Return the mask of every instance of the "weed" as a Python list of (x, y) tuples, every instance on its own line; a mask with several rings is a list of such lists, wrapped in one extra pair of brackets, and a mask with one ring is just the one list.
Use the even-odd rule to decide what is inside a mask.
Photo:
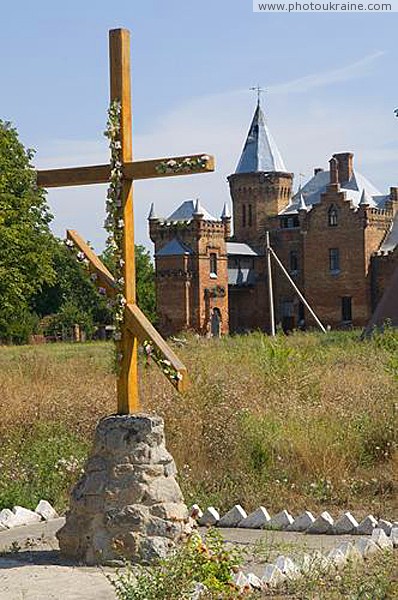
[(234, 592), (232, 581), (232, 572), (238, 568), (242, 558), (236, 549), (227, 549), (220, 533), (210, 529), (204, 542), (198, 534), (194, 534), (187, 543), (178, 548), (166, 558), (148, 567), (133, 567), (127, 564), (124, 571), (119, 571), (115, 577), (108, 577), (116, 591), (117, 597), (121, 600), (186, 600), (191, 599), (196, 587), (203, 586), (207, 593), (203, 598), (213, 598), (214, 593), (219, 600), (237, 598), (239, 594)]
[[(188, 366), (192, 385), (184, 396), (178, 395), (155, 366), (141, 368), (140, 393), (143, 411), (158, 413), (165, 418), (167, 444), (178, 465), (181, 485), (187, 502), (216, 505), (222, 512), (239, 502), (249, 511), (262, 504), (273, 512), (288, 506), (290, 511), (354, 509), (358, 518), (369, 512), (389, 517), (397, 510), (398, 432), (396, 427), (398, 381), (389, 367), (397, 352), (398, 331), (389, 329), (364, 342), (358, 342), (359, 332), (301, 333), (271, 339), (259, 332), (215, 340), (204, 340), (189, 336), (177, 352)], [(0, 444), (2, 448), (0, 475), (0, 504), (5, 507), (17, 503), (31, 505), (39, 495), (46, 496), (60, 508), (64, 507), (69, 487), (77, 476), (98, 419), (115, 411), (115, 376), (112, 369), (112, 343), (89, 343), (0, 348)]]

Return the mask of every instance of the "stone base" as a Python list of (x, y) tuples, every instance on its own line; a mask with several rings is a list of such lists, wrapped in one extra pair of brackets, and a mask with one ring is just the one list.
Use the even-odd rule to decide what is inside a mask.
[(70, 508), (67, 513), (65, 526), (57, 533), (61, 554), (87, 564), (107, 564), (125, 559), (140, 563), (147, 563), (156, 558), (164, 557), (177, 541), (184, 539), (192, 530), (191, 521), (175, 476), (176, 470), (174, 460), (165, 447), (163, 418), (152, 415), (139, 414), (122, 416), (112, 416), (102, 419), (97, 426), (93, 451), (85, 466), (84, 474), (72, 491)]

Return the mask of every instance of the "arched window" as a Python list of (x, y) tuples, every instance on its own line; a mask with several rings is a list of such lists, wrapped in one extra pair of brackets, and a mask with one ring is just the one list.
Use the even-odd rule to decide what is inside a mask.
[(328, 215), (328, 225), (331, 227), (336, 227), (338, 224), (338, 212), (337, 208), (333, 205), (329, 208)]

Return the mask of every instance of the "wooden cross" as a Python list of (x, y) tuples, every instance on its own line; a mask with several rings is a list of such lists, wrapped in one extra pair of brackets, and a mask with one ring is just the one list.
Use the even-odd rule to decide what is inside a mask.
[[(124, 29), (117, 29), (109, 31), (110, 78), (110, 102), (120, 102), (121, 110), (120, 134), (122, 165), (122, 207), (124, 224), (122, 245), (124, 290), (126, 302), (121, 332), (121, 340), (117, 342), (122, 356), (117, 385), (118, 414), (128, 414), (139, 410), (138, 387), (138, 372), (137, 363), (139, 342), (148, 340), (177, 374), (175, 385), (181, 391), (186, 387), (187, 373), (183, 364), (139, 309), (136, 303), (136, 290), (134, 236), (133, 180), (187, 174), (193, 174), (214, 171), (214, 158), (207, 155), (200, 155), (168, 158), (146, 161), (133, 161), (132, 152), (132, 123), (130, 69), (130, 32)], [(109, 182), (111, 175), (111, 165), (102, 165), (43, 171), (37, 173), (38, 186), (45, 187), (76, 186)], [(89, 261), (90, 270), (96, 273), (103, 288), (111, 295), (116, 283), (111, 274), (85, 242), (76, 232), (68, 231), (68, 236)]]

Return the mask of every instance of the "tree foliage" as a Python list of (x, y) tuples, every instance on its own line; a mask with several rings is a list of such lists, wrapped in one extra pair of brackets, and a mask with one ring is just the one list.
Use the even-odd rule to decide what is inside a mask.
[[(61, 242), (52, 235), (48, 225), (52, 218), (45, 197), (45, 191), (37, 187), (36, 174), (30, 162), (34, 154), (32, 150), (26, 149), (20, 141), (16, 130), (11, 124), (0, 120), (0, 342), (26, 342), (43, 318), (52, 316), (44, 320), (55, 335), (66, 329), (71, 329), (74, 324), (79, 324), (90, 337), (97, 325), (111, 324), (112, 316), (106, 299), (98, 293), (88, 274)], [(154, 270), (149, 254), (143, 246), (136, 246), (137, 302), (150, 320), (155, 321), (155, 295)], [(103, 255), (104, 261), (112, 272), (112, 253), (107, 249)]]
[(32, 329), (35, 318), (30, 309), (32, 298), (46, 285), (54, 282), (55, 274), (52, 262), (53, 248), (53, 238), (49, 229), (49, 223), (52, 218), (45, 200), (44, 191), (39, 189), (36, 184), (36, 175), (30, 163), (34, 152), (25, 149), (19, 139), (16, 129), (9, 123), (0, 120), (0, 299), (0, 341), (25, 341), (28, 332)]
[(74, 324), (79, 324), (90, 337), (97, 325), (111, 324), (111, 312), (104, 297), (100, 295), (84, 267), (76, 261), (74, 253), (67, 249), (61, 241), (54, 240), (53, 253), (53, 265), (56, 275), (55, 282), (50, 285), (45, 285), (40, 293), (34, 299), (33, 308), (40, 318), (50, 315), (54, 315), (45, 329), (46, 333), (55, 335), (59, 334), (65, 329), (70, 331)]

